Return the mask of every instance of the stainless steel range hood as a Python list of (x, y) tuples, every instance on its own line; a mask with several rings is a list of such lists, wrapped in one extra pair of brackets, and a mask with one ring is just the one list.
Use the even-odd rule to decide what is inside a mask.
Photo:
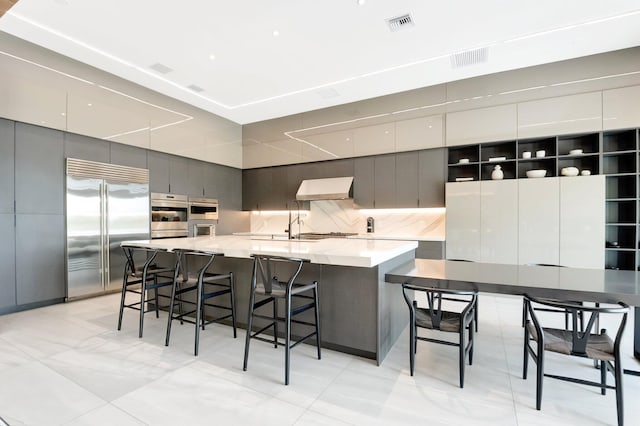
[(297, 192), (296, 197), (297, 200), (309, 201), (316, 200), (338, 200), (351, 198), (350, 191), (354, 177), (338, 177), (336, 178), (330, 178), (303, 180)]

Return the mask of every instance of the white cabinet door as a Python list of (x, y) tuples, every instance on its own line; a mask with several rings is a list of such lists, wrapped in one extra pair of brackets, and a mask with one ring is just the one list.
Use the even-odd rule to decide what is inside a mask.
[(605, 175), (600, 175), (588, 176), (566, 177), (560, 178), (560, 264), (564, 266), (584, 268), (604, 268), (605, 246)]
[(444, 146), (444, 115), (440, 114), (435, 116), (421, 117), (408, 120), (398, 121), (395, 124), (395, 152), (409, 151), (428, 148), (440, 147)]
[(499, 181), (481, 181), (481, 205), (480, 209), (481, 225), (480, 239), (481, 243), (481, 262), (512, 264), (518, 264), (518, 180), (503, 180)]
[(518, 179), (519, 192), (518, 201), (518, 260), (519, 264), (539, 263), (558, 265), (560, 260), (559, 251), (559, 230), (560, 226), (559, 213), (560, 204), (559, 189), (559, 177), (551, 178), (527, 179)]
[(564, 134), (599, 131), (602, 129), (602, 92), (593, 92), (575, 95), (564, 96), (519, 103), (518, 108), (518, 139), (545, 136), (556, 134)]
[(480, 182), (446, 183), (446, 259), (460, 259), (474, 261), (480, 261)]
[(462, 145), (483, 142), (517, 139), (517, 109), (515, 104), (492, 107), (448, 113), (446, 117), (446, 145), (451, 146)]
[(602, 99), (603, 109), (603, 130), (628, 128), (640, 126), (640, 86), (626, 87), (603, 91)]

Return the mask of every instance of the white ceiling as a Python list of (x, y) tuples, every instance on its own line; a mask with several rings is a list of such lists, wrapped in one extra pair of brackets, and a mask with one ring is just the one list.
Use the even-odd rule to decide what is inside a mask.
[[(548, 0), (524, 1), (502, 0), (415, 1), (401, 0), (367, 0), (360, 6), (356, 0), (191, 0), (182, 2), (155, 0), (20, 0), (0, 21), (1, 30), (233, 121), (244, 124), (471, 77), (640, 45), (640, 3), (636, 0)], [(486, 47), (487, 61), (454, 68), (451, 55)], [(393, 32), (389, 30), (386, 19), (411, 13), (415, 25)], [(163, 74), (149, 67), (159, 63), (172, 70)], [(191, 84), (203, 89), (199, 94), (190, 89)]]

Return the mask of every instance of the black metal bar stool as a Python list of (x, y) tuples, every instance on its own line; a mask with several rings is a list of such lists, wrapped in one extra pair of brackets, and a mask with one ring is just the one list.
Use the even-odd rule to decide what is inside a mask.
[[(194, 355), (198, 356), (200, 327), (204, 331), (205, 325), (231, 318), (234, 338), (237, 336), (236, 325), (235, 296), (235, 282), (233, 272), (222, 274), (210, 272), (215, 257), (224, 255), (222, 254), (197, 251), (183, 251), (178, 256), (178, 266), (170, 300), (165, 345), (169, 344), (172, 320), (180, 320), (180, 324), (187, 322), (195, 325), (195, 334)], [(205, 315), (205, 307), (225, 310), (223, 315), (207, 319)], [(229, 305), (223, 305), (207, 301), (214, 298), (229, 294)], [(195, 300), (185, 300), (184, 296), (188, 293), (195, 291)], [(189, 273), (189, 266), (196, 267), (197, 273)], [(189, 305), (190, 309), (184, 313), (183, 304)], [(174, 313), (176, 305), (178, 306), (178, 314)]]
[[(289, 385), (290, 357), (290, 349), (312, 337), (316, 336), (317, 358), (321, 360), (318, 288), (318, 284), (316, 280), (309, 284), (304, 284), (295, 282), (301, 271), (303, 264), (310, 260), (277, 256), (253, 255), (254, 261), (247, 326), (243, 370), (247, 370), (250, 341), (253, 338), (271, 343), (278, 348), (278, 322), (282, 321), (285, 325), (285, 385)], [(292, 343), (291, 338), (291, 323), (312, 327), (314, 331)], [(273, 272), (275, 266), (287, 264), (293, 266), (294, 271), (287, 280), (280, 280)], [(297, 319), (293, 317), (311, 309), (314, 309), (314, 323)], [(265, 326), (253, 332), (253, 318), (262, 318), (270, 321)], [(273, 303), (271, 315), (255, 313), (257, 309), (269, 304)], [(278, 299), (285, 299), (285, 308), (284, 317), (278, 317)], [(273, 338), (264, 338), (259, 335), (273, 327)], [(293, 305), (293, 300), (300, 300), (302, 304)], [(256, 302), (256, 295), (265, 296)]]
[[(159, 252), (165, 252), (165, 250), (144, 248), (135, 246), (122, 245), (125, 255), (125, 264), (118, 324), (117, 330), (121, 330), (124, 308), (139, 310), (139, 337), (143, 337), (144, 314), (152, 310), (156, 312), (156, 318), (159, 318), (159, 298), (167, 298), (169, 297), (158, 293), (158, 289), (167, 286), (173, 285), (177, 264), (169, 267), (158, 266), (155, 262)], [(133, 293), (137, 295), (137, 300), (132, 303), (126, 303), (126, 293)], [(148, 297), (147, 293), (150, 289), (154, 291), (153, 297)], [(150, 302), (153, 302), (153, 309), (148, 308)], [(136, 257), (141, 260), (136, 262)]]

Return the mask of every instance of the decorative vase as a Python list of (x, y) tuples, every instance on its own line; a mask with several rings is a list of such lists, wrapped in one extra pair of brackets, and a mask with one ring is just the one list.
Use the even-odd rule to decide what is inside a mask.
[(491, 179), (494, 180), (501, 180), (504, 178), (504, 174), (502, 170), (500, 165), (496, 165), (494, 168), (494, 169), (491, 174)]

